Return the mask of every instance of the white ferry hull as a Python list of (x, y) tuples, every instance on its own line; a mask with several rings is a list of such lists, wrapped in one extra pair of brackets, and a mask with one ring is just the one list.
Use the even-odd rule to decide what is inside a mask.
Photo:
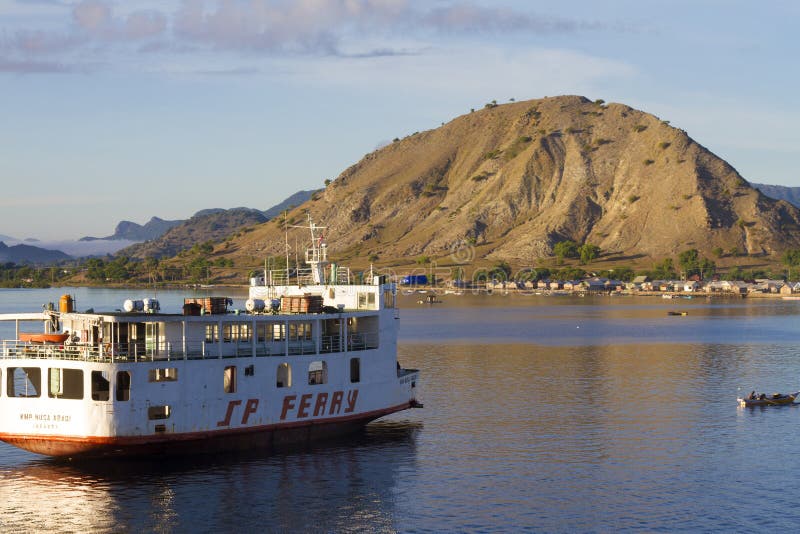
[(0, 434), (0, 440), (30, 452), (56, 457), (83, 458), (168, 455), (207, 454), (222, 452), (253, 450), (268, 452), (280, 450), (293, 445), (303, 445), (357, 432), (370, 422), (383, 416), (414, 407), (414, 400), (394, 407), (326, 420), (316, 420), (216, 431), (124, 437), (78, 437), (54, 435), (30, 435)]

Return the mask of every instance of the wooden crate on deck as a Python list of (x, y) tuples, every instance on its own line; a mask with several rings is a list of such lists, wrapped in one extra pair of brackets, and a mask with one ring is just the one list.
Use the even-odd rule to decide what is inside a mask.
[(288, 313), (321, 313), (323, 305), (323, 301), (322, 296), (316, 295), (306, 295), (302, 296), (285, 296), (281, 297), (281, 311)]

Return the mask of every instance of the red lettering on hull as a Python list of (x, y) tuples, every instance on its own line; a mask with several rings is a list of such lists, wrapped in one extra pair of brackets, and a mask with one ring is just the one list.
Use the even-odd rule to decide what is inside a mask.
[[(229, 402), (224, 420), (217, 422), (217, 427), (225, 427), (230, 426), (236, 407), (242, 405), (242, 400), (231, 400)], [(259, 404), (259, 399), (248, 399), (245, 405), (241, 420), (242, 425), (248, 424), (249, 416), (256, 412)]]
[(285, 420), (290, 416), (292, 412), (295, 412), (295, 419), (303, 419), (311, 416), (311, 408), (313, 405), (313, 417), (318, 417), (327, 415), (331, 416), (345, 413), (349, 414), (355, 412), (359, 391), (357, 390), (351, 390), (346, 392), (346, 397), (344, 391), (335, 391), (330, 394), (326, 392), (321, 392), (316, 395), (312, 393), (303, 394), (296, 405), (297, 395), (289, 395), (284, 397), (280, 420)]
[(301, 396), (300, 402), (297, 413), (297, 418), (304, 418), (308, 416), (307, 410), (310, 406), (310, 401), (314, 394), (305, 394)]
[(256, 412), (259, 403), (259, 399), (248, 399), (245, 408), (241, 422), (242, 425), (248, 424), (247, 423), (250, 415)]
[(294, 401), (297, 395), (291, 395), (284, 398), (280, 420), (285, 420), (287, 416), (288, 410), (295, 408)]
[(232, 400), (234, 401), (229, 401), (226, 414), (225, 419), (222, 421), (217, 422), (217, 427), (231, 426), (230, 425), (231, 420), (233, 413), (236, 406), (241, 405), (242, 400)]
[(340, 391), (335, 391), (332, 396), (329, 413), (329, 415), (333, 415), (338, 413), (341, 409), (342, 401), (344, 394), (344, 392)]
[(313, 415), (316, 417), (320, 415), (324, 415), (328, 397), (327, 393), (324, 392), (317, 395), (317, 397)]

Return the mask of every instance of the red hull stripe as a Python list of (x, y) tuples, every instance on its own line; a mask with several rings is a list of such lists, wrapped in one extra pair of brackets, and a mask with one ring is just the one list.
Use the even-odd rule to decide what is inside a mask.
[[(377, 418), (412, 407), (412, 401), (391, 407), (363, 413), (331, 418), (229, 429), (197, 432), (151, 434), (142, 436), (124, 436), (118, 437), (90, 436), (84, 437), (70, 436), (0, 433), (0, 440), (21, 448), (42, 454), (61, 456), (86, 454), (99, 449), (129, 449), (180, 442), (191, 442), (230, 438), (244, 438), (250, 435), (277, 433), (305, 428), (309, 429), (352, 424), (366, 423)], [(121, 451), (117, 453), (135, 453), (135, 451)]]

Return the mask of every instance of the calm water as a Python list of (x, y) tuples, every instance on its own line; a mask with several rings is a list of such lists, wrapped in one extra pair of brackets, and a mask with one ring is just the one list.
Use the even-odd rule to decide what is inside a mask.
[[(405, 366), (421, 368), (424, 409), (399, 413), (369, 425), (362, 434), (340, 441), (271, 456), (208, 457), (82, 465), (52, 461), (0, 444), (0, 525), (3, 531), (335, 531), (533, 531), (606, 532), (614, 530), (701, 531), (786, 530), (800, 525), (800, 512), (795, 496), (800, 487), (799, 406), (752, 410), (737, 408), (736, 395), (755, 388), (770, 391), (800, 390), (800, 301), (664, 301), (652, 298), (589, 298), (444, 295), (444, 304), (419, 306), (411, 296), (403, 299), (400, 359)], [(43, 302), (56, 301), (63, 290), (0, 291), (0, 312), (39, 309)], [(115, 308), (137, 292), (75, 289), (79, 307)], [(185, 292), (159, 293), (163, 308), (177, 310)], [(688, 317), (667, 317), (667, 310), (688, 310)]]

